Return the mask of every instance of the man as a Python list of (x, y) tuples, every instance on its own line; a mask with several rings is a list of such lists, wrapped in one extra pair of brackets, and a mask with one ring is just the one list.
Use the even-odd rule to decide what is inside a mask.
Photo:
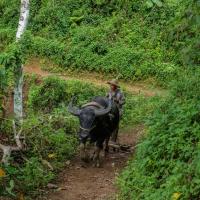
[[(123, 111), (123, 106), (125, 103), (125, 99), (124, 95), (120, 89), (120, 87), (118, 81), (115, 79), (112, 80), (107, 82), (110, 86), (110, 90), (107, 94), (106, 97), (115, 102), (116, 103), (119, 110), (119, 114), (121, 120), (122, 117)], [(118, 134), (119, 126), (113, 133), (111, 139), (112, 142), (116, 143)]]

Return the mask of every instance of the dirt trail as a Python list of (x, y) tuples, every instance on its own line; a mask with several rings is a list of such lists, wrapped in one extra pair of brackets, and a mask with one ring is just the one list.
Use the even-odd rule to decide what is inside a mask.
[[(78, 75), (72, 74), (68, 74), (63, 75), (42, 70), (41, 67), (39, 60), (35, 59), (34, 59), (28, 63), (24, 68), (24, 72), (28, 74), (34, 74), (38, 75), (42, 77), (46, 77), (54, 75), (61, 78), (61, 79), (68, 80), (81, 80), (85, 82), (94, 84), (98, 86), (103, 86), (108, 87), (106, 83), (106, 81), (104, 77), (100, 75), (95, 73), (89, 74), (86, 71), (83, 75), (83, 73), (76, 74)], [(129, 92), (135, 94), (142, 94), (146, 96), (164, 95), (165, 91), (159, 88), (150, 88), (148, 84), (142, 83), (126, 83), (122, 81), (120, 83), (123, 89), (124, 88)]]
[[(88, 164), (86, 168), (80, 166), (79, 154), (75, 157), (68, 166), (64, 169), (56, 183), (59, 188), (54, 191), (48, 191), (48, 194), (40, 198), (40, 200), (110, 200), (115, 199), (117, 193), (117, 189), (114, 184), (117, 174), (124, 168), (129, 157), (134, 152), (113, 152), (111, 151), (107, 158), (103, 159), (102, 168), (95, 168)], [(143, 126), (138, 126), (133, 130), (127, 133), (120, 134), (119, 138), (120, 144), (127, 144), (133, 147), (135, 146), (138, 139), (142, 134), (143, 130)]]

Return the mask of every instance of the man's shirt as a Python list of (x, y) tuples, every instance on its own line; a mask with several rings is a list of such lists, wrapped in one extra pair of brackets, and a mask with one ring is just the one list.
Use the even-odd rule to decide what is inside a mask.
[(118, 106), (120, 110), (125, 103), (125, 97), (123, 93), (122, 93), (120, 89), (116, 89), (115, 91), (110, 90), (107, 95), (107, 97), (115, 102), (116, 102), (117, 106), (118, 104)]

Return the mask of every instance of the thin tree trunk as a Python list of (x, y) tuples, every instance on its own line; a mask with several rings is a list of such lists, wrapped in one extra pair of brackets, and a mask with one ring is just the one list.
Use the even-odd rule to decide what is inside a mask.
[[(23, 90), (22, 92), (23, 86), (23, 65), (21, 65), (16, 74), (16, 81), (14, 91), (14, 113), (17, 120), (21, 121), (23, 117)], [(18, 29), (16, 35), (16, 41), (19, 41), (27, 26), (29, 14), (29, 0), (21, 0), (20, 18), (19, 20)]]

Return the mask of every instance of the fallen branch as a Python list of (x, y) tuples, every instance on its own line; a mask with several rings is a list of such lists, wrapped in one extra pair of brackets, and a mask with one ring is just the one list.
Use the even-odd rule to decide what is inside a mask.
[(117, 150), (120, 151), (120, 150), (123, 151), (128, 151), (128, 153), (131, 149), (131, 146), (129, 145), (121, 144), (117, 144), (109, 143), (109, 147), (113, 147), (112, 148)]
[(20, 130), (17, 134), (15, 122), (13, 119), (13, 126), (14, 138), (17, 146), (12, 146), (0, 144), (0, 148), (3, 152), (3, 156), (1, 162), (5, 164), (8, 164), (12, 151), (21, 151), (24, 147), (24, 146), (20, 139), (25, 139), (25, 137), (21, 137), (22, 129), (20, 129)]
[(43, 160), (42, 158), (42, 164), (45, 165), (52, 171), (54, 170), (51, 164), (46, 160)]

